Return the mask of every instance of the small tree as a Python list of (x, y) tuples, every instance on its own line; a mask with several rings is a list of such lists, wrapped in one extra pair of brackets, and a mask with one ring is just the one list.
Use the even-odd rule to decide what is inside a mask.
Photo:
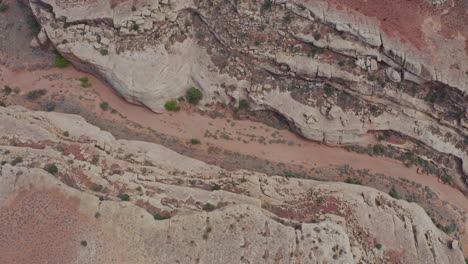
[(186, 91), (186, 97), (189, 102), (194, 105), (198, 104), (201, 99), (202, 99), (203, 95), (201, 91), (198, 89), (193, 87)]

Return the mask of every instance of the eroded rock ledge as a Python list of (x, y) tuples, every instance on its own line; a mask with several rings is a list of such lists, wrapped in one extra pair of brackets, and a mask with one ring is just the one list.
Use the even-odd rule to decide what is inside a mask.
[(157, 112), (163, 111), (164, 102), (182, 96), (189, 87), (198, 87), (205, 93), (201, 105), (210, 105), (216, 103), (235, 103), (244, 98), (251, 100), (257, 109), (267, 109), (283, 114), (297, 132), (308, 138), (330, 144), (361, 144), (367, 141), (365, 135), (371, 130), (392, 130), (430, 147), (435, 151), (455, 156), (462, 161), (460, 167), (445, 168), (454, 176), (459, 188), (466, 190), (466, 176), (468, 171), (467, 94), (467, 56), (464, 50), (466, 35), (462, 30), (450, 36), (440, 28), (456, 26), (456, 22), (445, 22), (445, 16), (459, 8), (458, 1), (448, 1), (432, 6), (426, 3), (396, 3), (393, 7), (397, 15), (404, 13), (403, 9), (415, 9), (414, 15), (422, 24), (411, 24), (407, 27), (415, 30), (415, 37), (399, 27), (405, 18), (389, 21), (363, 9), (337, 5), (334, 1), (192, 1), (140, 1), (102, 2), (38, 0), (30, 2), (32, 9), (43, 27), (42, 36), (47, 36), (55, 47), (78, 68), (98, 76), (131, 102), (145, 105)]
[[(21, 108), (0, 108), (0, 150), (2, 165), (0, 169), (0, 231), (7, 240), (0, 244), (0, 260), (8, 262), (15, 258), (21, 262), (34, 247), (42, 252), (54, 252), (59, 249), (68, 254), (34, 254), (38, 262), (54, 258), (67, 263), (151, 263), (157, 260), (161, 263), (217, 263), (221, 259), (226, 263), (320, 263), (463, 263), (463, 257), (457, 241), (453, 241), (435, 226), (420, 206), (400, 200), (395, 200), (386, 194), (364, 186), (277, 177), (246, 171), (230, 172), (178, 154), (159, 145), (135, 141), (117, 140), (110, 134), (87, 123), (79, 116), (55, 113), (31, 112)], [(24, 234), (29, 239), (17, 241), (12, 233), (26, 228), (27, 222), (14, 220), (30, 210), (22, 210), (28, 206), (40, 213), (32, 215), (32, 221), (41, 214), (63, 219), (54, 225), (54, 230), (67, 230), (66, 241), (52, 235), (44, 239), (40, 232)], [(129, 202), (124, 202), (116, 197), (125, 193), (129, 195)], [(49, 220), (41, 219), (41, 228), (46, 228)], [(8, 227), (18, 223), (22, 228), (15, 230)], [(156, 222), (151, 214), (158, 215), (158, 219), (170, 218)]]

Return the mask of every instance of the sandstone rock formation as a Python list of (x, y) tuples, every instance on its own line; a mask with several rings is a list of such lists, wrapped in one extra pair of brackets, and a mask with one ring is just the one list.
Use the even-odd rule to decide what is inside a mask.
[[(456, 21), (462, 0), (430, 3), (400, 3), (348, 1), (344, 4), (333, 0), (325, 1), (185, 1), (179, 0), (163, 1), (149, 0), (145, 1), (93, 2), (83, 1), (31, 0), (30, 4), (45, 33), (56, 48), (78, 68), (98, 76), (131, 102), (145, 105), (157, 112), (163, 111), (164, 102), (182, 95), (192, 86), (200, 88), (205, 93), (201, 105), (236, 102), (245, 97), (255, 103), (257, 109), (268, 109), (282, 114), (296, 131), (308, 138), (330, 144), (366, 144), (368, 131), (391, 130), (425, 145), (440, 153), (454, 156), (462, 162), (445, 167), (449, 174), (456, 175), (455, 182), (465, 192), (468, 169), (467, 115), (468, 59), (465, 50), (466, 30), (457, 28), (463, 21)], [(384, 15), (380, 10), (393, 10)]]
[(456, 242), (437, 229), (421, 207), (414, 203), (393, 199), (389, 195), (363, 186), (279, 177), (246, 171), (230, 172), (178, 154), (159, 145), (135, 141), (117, 140), (110, 134), (87, 123), (80, 116), (41, 112), (31, 112), (19, 107), (8, 108), (0, 107), (0, 149), (2, 165), (0, 169), (0, 263), (15, 263), (46, 262), (53, 263), (174, 263), (446, 263), (463, 263), (463, 256)]

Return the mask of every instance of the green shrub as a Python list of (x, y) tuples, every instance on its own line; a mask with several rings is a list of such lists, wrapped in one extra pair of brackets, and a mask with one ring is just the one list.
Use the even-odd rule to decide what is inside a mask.
[(67, 59), (66, 59), (59, 53), (57, 53), (55, 59), (55, 63), (56, 67), (63, 68), (67, 67), (70, 63)]
[(191, 144), (200, 144), (201, 143), (200, 140), (196, 139), (191, 139), (190, 143), (191, 141)]
[(216, 207), (216, 206), (210, 203), (206, 203), (203, 207), (203, 210), (209, 212), (213, 211)]
[(171, 111), (178, 111), (180, 110), (180, 106), (178, 106), (176, 101), (172, 100), (171, 101), (167, 101), (164, 106), (166, 110)]
[(47, 90), (43, 89), (39, 89), (41, 90), (37, 90), (29, 91), (26, 96), (26, 99), (32, 101), (37, 99), (41, 97), (47, 93)]
[(239, 102), (239, 104), (238, 108), (242, 110), (243, 109), (248, 109), (250, 108), (250, 104), (247, 100), (243, 99), (242, 98)]
[(385, 153), (385, 147), (379, 144), (378, 145), (374, 145), (373, 148), (373, 153), (376, 154), (380, 155), (384, 153)]
[(94, 218), (98, 218), (102, 215), (98, 212), (96, 212), (94, 216), (96, 217)]
[(140, 186), (139, 185), (136, 189), (136, 191), (142, 192), (140, 191), (142, 191), (142, 187)]
[(321, 35), (320, 33), (316, 32), (316, 34), (315, 32), (313, 36), (316, 41), (320, 40), (322, 36)]
[(105, 111), (107, 111), (109, 108), (109, 104), (106, 102), (102, 102), (100, 105), (101, 109)]
[(101, 49), (100, 51), (101, 55), (105, 56), (108, 55), (108, 50), (106, 49)]
[(64, 131), (66, 132), (63, 132), (63, 136), (68, 137), (69, 136), (69, 132), (68, 131)]
[(22, 157), (16, 157), (11, 163), (11, 165), (15, 166), (17, 164), (23, 162), (23, 161)]
[(298, 4), (298, 7), (303, 11), (307, 10), (306, 9), (306, 7), (302, 4)]
[(292, 14), (289, 12), (288, 11), (284, 17), (283, 16), (283, 21), (287, 23), (291, 22), (293, 18)]
[(87, 245), (87, 242), (83, 240), (83, 241), (80, 242), (80, 245), (84, 247), (88, 246)]
[(382, 244), (378, 243), (374, 246), (378, 249), (381, 249), (382, 248)]
[(81, 81), (81, 86), (85, 88), (89, 87), (91, 86), (91, 82), (90, 84), (88, 77), (83, 77), (78, 79)]
[(12, 92), (12, 88), (10, 86), (6, 85), (5, 84), (3, 91), (5, 95), (6, 96), (7, 96)]
[(0, 12), (4, 13), (5, 12), (10, 8), (8, 7), (10, 7), (8, 3), (0, 3)]
[(221, 190), (221, 186), (217, 184), (216, 184), (214, 185), (213, 185), (211, 189), (212, 191)]
[(348, 178), (343, 182), (351, 184), (362, 185), (362, 181), (360, 179), (352, 178)]
[(270, 9), (272, 6), (272, 1), (270, 0), (265, 0), (262, 6), (264, 10), (265, 9)]
[(169, 214), (162, 214), (158, 213), (154, 215), (154, 219), (157, 220), (163, 220), (170, 219), (171, 217), (171, 215)]
[(401, 197), (399, 193), (397, 192), (395, 188), (392, 188), (389, 193), (389, 195), (395, 199), (401, 199)]
[(97, 192), (101, 192), (103, 190), (103, 186), (101, 185), (97, 185), (94, 187), (94, 191)]
[(201, 99), (202, 99), (203, 95), (201, 91), (198, 89), (193, 87), (186, 91), (186, 97), (189, 102), (194, 105), (198, 104)]
[(58, 169), (55, 164), (49, 164), (45, 166), (44, 169), (45, 170), (49, 173), (53, 175), (56, 175), (54, 174), (58, 173)]
[(134, 24), (132, 28), (132, 29), (136, 31), (139, 30), (139, 25), (135, 24)]
[(123, 201), (128, 201), (130, 200), (130, 196), (129, 195), (124, 193), (125, 194), (119, 194), (118, 197)]

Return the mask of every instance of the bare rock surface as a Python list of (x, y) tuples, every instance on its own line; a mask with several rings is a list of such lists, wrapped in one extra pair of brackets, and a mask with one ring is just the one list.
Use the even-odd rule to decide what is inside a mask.
[(463, 263), (463, 256), (456, 242), (434, 226), (431, 220), (419, 205), (395, 199), (384, 193), (363, 186), (271, 176), (243, 170), (230, 172), (181, 155), (156, 144), (115, 139), (112, 135), (87, 123), (79, 116), (55, 113), (32, 112), (19, 107), (8, 108), (0, 107), (0, 158), (3, 162), (0, 168), (0, 263), (13, 263), (47, 262), (56, 263), (155, 263), (230, 263)]

